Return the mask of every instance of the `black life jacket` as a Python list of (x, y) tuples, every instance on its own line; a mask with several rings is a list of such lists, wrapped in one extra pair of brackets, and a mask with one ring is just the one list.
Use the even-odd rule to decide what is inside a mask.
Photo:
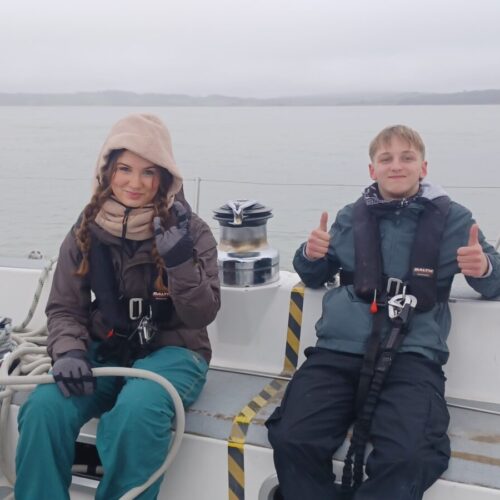
[[(450, 207), (450, 197), (442, 196), (432, 200), (425, 199), (424, 208), (420, 214), (414, 240), (411, 251), (410, 268), (404, 281), (407, 286), (407, 292), (417, 297), (417, 310), (422, 311), (427, 311), (433, 308), (437, 301), (446, 301), (449, 295), (449, 287), (438, 289), (437, 284), (437, 274), (441, 244), (445, 226)], [(384, 276), (381, 249), (379, 225), (379, 210), (367, 206), (362, 196), (354, 203), (353, 216), (353, 224), (355, 255), (355, 268), (353, 280), (355, 292), (360, 298), (369, 301), (373, 301), (375, 289), (378, 297), (383, 297), (386, 291), (388, 277)]]
[[(150, 277), (151, 285), (150, 297), (147, 299), (131, 297), (120, 297), (116, 272), (112, 261), (110, 248), (95, 237), (92, 237), (89, 255), (90, 270), (89, 275), (91, 288), (95, 295), (93, 307), (99, 309), (108, 329), (119, 335), (126, 336), (130, 335), (134, 330), (143, 316), (148, 315), (153, 322), (158, 323), (169, 321), (174, 309), (171, 297), (154, 291), (153, 286), (155, 269), (153, 269)], [(164, 272), (163, 282), (167, 283), (168, 277)]]
[[(166, 294), (153, 291), (154, 276), (157, 270), (153, 269), (150, 277), (151, 287), (149, 299), (126, 297), (120, 297), (117, 278), (108, 245), (101, 242), (95, 237), (91, 235), (91, 244), (89, 254), (90, 273), (89, 271), (91, 288), (96, 298), (92, 306), (98, 308), (109, 329), (122, 334), (132, 333), (142, 316), (149, 313), (151, 320), (156, 323), (167, 322), (175, 309), (171, 298)], [(121, 240), (122, 251), (126, 243), (128, 217), (133, 208), (125, 205), (115, 198), (115, 201), (125, 207)], [(192, 209), (184, 197), (183, 186), (175, 196), (175, 201), (180, 201), (187, 211), (187, 218), (191, 217)], [(163, 283), (168, 284), (167, 272), (163, 272)], [(77, 221), (75, 227), (80, 226), (83, 216), (82, 212)]]

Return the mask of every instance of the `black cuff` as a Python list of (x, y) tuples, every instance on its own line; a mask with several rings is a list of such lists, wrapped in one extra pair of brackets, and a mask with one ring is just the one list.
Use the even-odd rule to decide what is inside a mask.
[(193, 242), (189, 234), (184, 235), (176, 245), (164, 256), (165, 264), (167, 268), (175, 267), (185, 262), (193, 257)]

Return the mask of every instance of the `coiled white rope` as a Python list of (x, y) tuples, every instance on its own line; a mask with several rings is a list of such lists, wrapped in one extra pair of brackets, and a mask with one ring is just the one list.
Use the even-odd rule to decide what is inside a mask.
[[(47, 374), (51, 367), (51, 360), (46, 351), (47, 339), (47, 328), (46, 324), (35, 330), (26, 330), (27, 326), (32, 319), (40, 300), (43, 288), (58, 257), (54, 256), (48, 263), (41, 272), (33, 298), (25, 319), (18, 325), (11, 328), (8, 324), (4, 330), (5, 336), (2, 340), (5, 345), (9, 344), (11, 352), (4, 356), (3, 361), (0, 365), (0, 380), (10, 376), (28, 375), (33, 376)], [(15, 481), (7, 464), (6, 437), (9, 412), (14, 390), (0, 381), (0, 469), (4, 474), (9, 483), (13, 485)], [(25, 391), (35, 387), (32, 382), (31, 386), (24, 386)], [(13, 360), (17, 360), (17, 366), (12, 370)]]
[[(31, 390), (39, 384), (54, 383), (53, 375), (47, 374), (51, 367), (51, 360), (47, 353), (47, 324), (35, 330), (26, 329), (34, 314), (39, 303), (42, 290), (57, 259), (53, 257), (42, 271), (28, 314), (22, 323), (13, 327), (9, 338), (1, 339), (6, 343), (11, 342), (13, 351), (4, 358), (0, 365), (0, 470), (11, 485), (15, 484), (15, 475), (6, 464), (6, 439), (1, 437), (6, 435), (11, 402), (15, 390)], [(120, 500), (132, 500), (142, 493), (164, 474), (173, 461), (179, 450), (185, 427), (185, 415), (182, 401), (175, 388), (170, 382), (163, 377), (151, 371), (133, 368), (113, 367), (105, 367), (92, 369), (94, 376), (133, 377), (148, 379), (161, 385), (168, 393), (172, 399), (175, 411), (175, 435), (170, 444), (169, 450), (163, 463), (143, 485), (134, 488), (122, 496)], [(5, 500), (13, 499), (12, 492)]]
[[(185, 415), (182, 401), (173, 385), (163, 377), (153, 372), (147, 370), (132, 368), (110, 367), (94, 368), (92, 371), (96, 377), (102, 376), (113, 377), (119, 376), (124, 377), (135, 377), (147, 379), (155, 382), (161, 385), (169, 394), (172, 399), (175, 410), (175, 435), (171, 442), (171, 446), (163, 463), (151, 476), (145, 483), (132, 489), (120, 498), (120, 500), (131, 500), (137, 497), (154, 483), (158, 479), (162, 476), (171, 464), (179, 450), (184, 432), (185, 428)], [(49, 374), (43, 375), (18, 376), (14, 375), (6, 376), (0, 375), (0, 385), (9, 386), (18, 386), (17, 389), (21, 390), (25, 390), (28, 384), (39, 384), (54, 383), (53, 376)], [(11, 484), (14, 484), (16, 478), (7, 478)], [(4, 413), (4, 404), (2, 404), (1, 412)], [(13, 395), (9, 395), (9, 401)]]

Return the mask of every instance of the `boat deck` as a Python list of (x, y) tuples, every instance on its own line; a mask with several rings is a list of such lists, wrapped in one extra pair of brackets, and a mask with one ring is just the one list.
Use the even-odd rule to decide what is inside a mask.
[[(264, 423), (279, 403), (287, 384), (286, 381), (267, 377), (210, 369), (205, 387), (199, 399), (186, 413), (186, 433), (226, 441), (243, 438), (245, 444), (266, 448), (270, 448)], [(443, 474), (442, 478), (453, 482), (473, 484), (500, 490), (500, 405), (474, 402), (449, 398), (448, 402), (451, 419), (448, 433), (451, 439), (452, 455), (448, 470)], [(96, 421), (93, 421), (82, 429), (81, 441), (94, 442)], [(258, 395), (277, 382), (282, 386), (275, 395), (266, 400)], [(234, 431), (234, 421), (242, 412), (250, 417), (248, 427), (239, 418), (239, 427), (243, 429), (243, 434)], [(334, 459), (342, 462), (347, 451), (348, 441), (334, 454)]]
[[(443, 479), (456, 482), (473, 484), (500, 489), (500, 406), (493, 404), (481, 404), (463, 400), (449, 400), (451, 418), (449, 433), (452, 449), (452, 456), (449, 468), (443, 475)], [(186, 432), (226, 440), (231, 436), (234, 418), (274, 379), (257, 376), (210, 370), (206, 386), (200, 398), (187, 412)], [(270, 448), (264, 423), (281, 399), (286, 383), (285, 381), (282, 388), (257, 413), (250, 423), (246, 436), (245, 443)], [(347, 451), (348, 441), (336, 452), (334, 459), (342, 461)], [(454, 405), (470, 406), (471, 409), (459, 408)]]

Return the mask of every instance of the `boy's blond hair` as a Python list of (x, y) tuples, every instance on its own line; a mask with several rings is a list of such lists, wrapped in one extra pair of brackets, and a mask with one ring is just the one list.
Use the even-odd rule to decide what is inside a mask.
[(417, 150), (421, 154), (423, 159), (425, 159), (425, 146), (421, 137), (416, 131), (404, 125), (393, 125), (385, 128), (380, 132), (377, 135), (371, 142), (369, 146), (369, 155), (372, 162), (378, 150), (381, 146), (390, 144), (393, 137), (396, 137), (407, 142)]

